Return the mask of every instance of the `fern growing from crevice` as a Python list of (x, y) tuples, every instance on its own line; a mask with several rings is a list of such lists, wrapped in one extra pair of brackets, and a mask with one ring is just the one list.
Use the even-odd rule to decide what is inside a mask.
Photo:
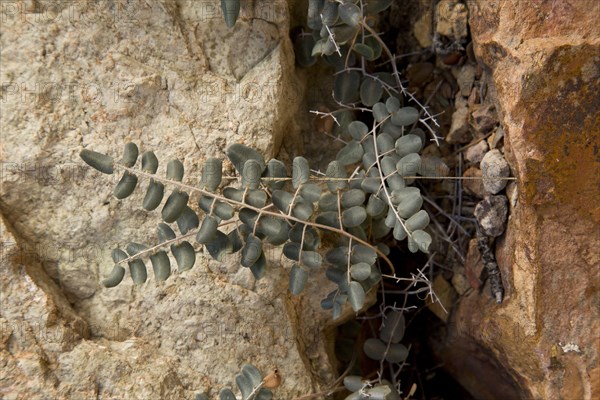
[[(134, 284), (140, 285), (147, 281), (147, 260), (151, 263), (156, 281), (165, 281), (171, 274), (173, 258), (181, 274), (196, 264), (196, 245), (201, 245), (214, 260), (223, 261), (229, 254), (240, 253), (240, 265), (250, 270), (256, 279), (262, 279), (268, 271), (265, 246), (279, 246), (292, 264), (289, 274), (289, 291), (295, 296), (302, 292), (313, 271), (326, 267), (326, 277), (338, 286), (321, 301), (322, 308), (331, 309), (335, 320), (348, 302), (356, 313), (364, 307), (366, 296), (384, 277), (428, 285), (427, 279), (397, 278), (386, 241), (392, 236), (396, 241), (406, 241), (410, 252), (428, 252), (432, 239), (427, 230), (429, 215), (422, 208), (424, 198), (414, 182), (419, 176), (434, 177), (447, 175), (447, 168), (440, 159), (420, 154), (428, 142), (427, 132), (437, 144), (439, 139), (431, 125), (437, 126), (434, 116), (404, 87), (392, 53), (375, 30), (376, 15), (390, 6), (392, 0), (351, 1), (309, 0), (308, 26), (313, 32), (304, 32), (296, 38), (294, 46), (298, 65), (306, 67), (314, 64), (318, 55), (335, 69), (332, 96), (341, 109), (326, 113), (314, 111), (318, 117), (334, 119), (337, 138), (346, 143), (324, 172), (311, 170), (305, 157), (295, 157), (290, 168), (276, 158), (266, 162), (260, 152), (240, 144), (230, 145), (224, 153), (236, 170), (236, 177), (223, 177), (223, 158), (208, 158), (203, 162), (199, 186), (184, 183), (184, 169), (181, 160), (169, 160), (164, 177), (157, 175), (159, 160), (150, 149), (139, 156), (138, 146), (126, 143), (120, 162), (110, 156), (85, 149), (80, 154), (85, 163), (106, 174), (123, 173), (113, 192), (116, 198), (123, 199), (131, 195), (142, 180), (147, 181), (142, 207), (149, 212), (159, 209), (163, 222), (157, 226), (157, 243), (150, 246), (134, 242), (112, 252), (114, 269), (101, 283), (106, 287), (115, 287), (125, 278), (127, 264)], [(399, 343), (404, 333), (403, 309), (393, 308), (393, 312), (381, 315), (392, 322), (392, 331), (384, 322), (379, 339), (372, 339), (365, 344), (365, 354), (374, 359), (391, 364), (404, 362), (409, 350)], [(358, 398), (395, 399), (400, 389), (381, 379), (370, 383), (353, 376), (343, 383)], [(240, 0), (222, 0), (222, 6), (227, 26), (234, 27), (240, 8)], [(384, 56), (387, 71), (374, 72), (374, 63)], [(369, 125), (355, 117), (354, 111), (371, 114)], [(235, 398), (228, 388), (221, 393), (221, 399)], [(263, 388), (256, 392), (241, 391), (260, 399)], [(324, 234), (332, 245), (322, 248)], [(382, 262), (393, 274), (381, 273)]]

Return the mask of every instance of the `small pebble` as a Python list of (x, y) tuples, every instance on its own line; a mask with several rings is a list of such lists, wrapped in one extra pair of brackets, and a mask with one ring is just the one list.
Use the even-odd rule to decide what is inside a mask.
[(478, 203), (474, 210), (474, 214), (477, 219), (479, 224), (486, 235), (494, 237), (498, 237), (505, 231), (508, 212), (508, 199), (503, 195), (498, 195), (494, 196), (489, 196)]
[(508, 180), (501, 178), (507, 178), (510, 174), (510, 167), (502, 154), (497, 148), (488, 152), (483, 158), (480, 164), (480, 167), (483, 174), (483, 184), (486, 191), (491, 194), (496, 194), (506, 187)]
[[(481, 199), (485, 197), (486, 193), (481, 179), (467, 179), (463, 181), (463, 187), (465, 191), (469, 194)], [(470, 167), (463, 173), (463, 177), (472, 178), (482, 178), (482, 173), (480, 169), (475, 167)]]
[(467, 102), (459, 93), (456, 97), (455, 105), (456, 109), (452, 115), (452, 120), (450, 130), (446, 137), (446, 141), (452, 144), (463, 143), (467, 143), (472, 139), (472, 135), (469, 129), (469, 125), (468, 120), (470, 112), (467, 106)]
[(476, 143), (469, 147), (464, 151), (464, 156), (467, 161), (477, 166), (482, 160), (485, 155), (489, 149), (487, 141), (482, 140)]

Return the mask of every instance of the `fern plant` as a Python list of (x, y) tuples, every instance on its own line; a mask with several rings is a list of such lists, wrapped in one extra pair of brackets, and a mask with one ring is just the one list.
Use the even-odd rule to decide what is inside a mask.
[[(128, 198), (145, 179), (145, 195), (142, 206), (148, 213), (161, 207), (162, 222), (157, 227), (157, 243), (149, 245), (132, 242), (123, 249), (113, 249), (112, 256), (115, 266), (101, 284), (110, 289), (123, 281), (127, 264), (134, 284), (139, 285), (147, 281), (147, 260), (151, 263), (155, 279), (163, 282), (172, 274), (172, 258), (181, 273), (195, 266), (197, 247), (202, 246), (211, 257), (218, 261), (233, 253), (241, 253), (240, 262), (259, 280), (268, 272), (265, 246), (281, 246), (285, 257), (292, 261), (289, 277), (289, 290), (294, 296), (301, 293), (313, 271), (326, 267), (326, 277), (338, 286), (321, 301), (322, 308), (332, 310), (334, 320), (339, 317), (346, 302), (357, 312), (363, 308), (367, 295), (382, 279), (381, 262), (393, 272), (384, 276), (397, 279), (385, 240), (391, 236), (397, 241), (406, 241), (410, 252), (428, 252), (432, 239), (426, 229), (431, 219), (423, 208), (423, 196), (414, 183), (418, 176), (434, 177), (446, 174), (447, 168), (440, 159), (419, 154), (427, 143), (427, 132), (438, 142), (434, 128), (437, 124), (434, 117), (403, 85), (393, 55), (375, 30), (376, 16), (391, 4), (391, 0), (351, 1), (309, 0), (308, 30), (297, 37), (294, 46), (298, 65), (306, 67), (314, 64), (318, 55), (335, 69), (333, 99), (341, 109), (327, 113), (313, 111), (319, 118), (331, 118), (336, 122), (335, 135), (345, 144), (324, 172), (312, 170), (304, 157), (295, 157), (290, 168), (277, 159), (265, 160), (259, 152), (241, 144), (232, 144), (224, 153), (237, 172), (235, 179), (224, 179), (222, 158), (209, 158), (204, 161), (199, 185), (185, 184), (183, 163), (178, 159), (168, 161), (165, 176), (156, 175), (159, 159), (150, 148), (140, 156), (137, 144), (126, 143), (121, 160), (85, 148), (79, 155), (86, 163), (104, 174), (122, 173), (113, 195), (119, 199)], [(409, 350), (399, 343), (404, 331), (404, 319), (401, 308), (383, 316), (393, 322), (393, 329), (382, 327), (380, 338), (367, 341), (364, 351), (370, 357), (384, 363), (403, 363)], [(343, 384), (354, 393), (350, 398), (396, 399), (400, 390), (381, 379), (371, 382), (349, 377)], [(233, 28), (239, 14), (240, 0), (221, 0), (226, 24)], [(271, 398), (262, 391), (240, 386), (243, 398)], [(373, 72), (374, 61), (387, 57), (387, 71)], [(257, 375), (244, 366), (241, 374), (258, 386)], [(368, 119), (356, 120), (355, 111), (370, 115)], [(235, 398), (228, 388), (221, 395), (221, 399)], [(322, 249), (324, 235), (332, 245)]]

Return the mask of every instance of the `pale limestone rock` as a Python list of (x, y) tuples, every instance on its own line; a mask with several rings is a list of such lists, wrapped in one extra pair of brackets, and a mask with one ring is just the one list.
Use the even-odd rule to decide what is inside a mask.
[(446, 137), (446, 141), (453, 144), (467, 143), (472, 139), (472, 135), (469, 130), (469, 125), (468, 121), (470, 112), (467, 106), (467, 102), (459, 93), (456, 98), (455, 106), (456, 108), (452, 116), (452, 121), (450, 129)]
[(133, 195), (124, 201), (114, 200), (112, 190), (120, 176), (106, 176), (86, 167), (77, 154), (85, 147), (120, 158), (124, 142), (133, 140), (143, 151), (154, 150), (160, 161), (158, 174), (163, 174), (168, 160), (179, 157), (185, 165), (184, 183), (197, 186), (201, 161), (210, 156), (224, 157), (224, 147), (237, 141), (256, 148), (269, 159), (284, 145), (291, 150), (302, 144), (297, 135), (308, 114), (301, 106), (305, 87), (295, 74), (294, 57), (289, 39), (289, 3), (279, 0), (270, 3), (269, 10), (259, 3), (229, 30), (223, 22), (218, 3), (190, 1), (166, 2), (149, 0), (136, 2), (63, 2), (50, 5), (40, 1), (34, 10), (18, 3), (2, 15), (1, 33), (2, 129), (2, 215), (7, 221), (1, 228), (3, 251), (12, 246), (18, 256), (2, 260), (2, 335), (0, 345), (3, 372), (0, 387), (4, 398), (192, 398), (196, 391), (228, 385), (244, 363), (253, 363), (265, 373), (276, 364), (285, 377), (276, 398), (294, 398), (331, 381), (332, 370), (326, 355), (323, 328), (331, 317), (319, 309), (319, 301), (331, 288), (319, 286), (308, 295), (291, 300), (286, 293), (288, 273), (273, 256), (269, 276), (258, 282), (240, 272), (235, 256), (226, 262), (224, 274), (197, 247), (198, 264), (186, 273), (174, 273), (166, 283), (157, 284), (152, 277), (141, 287), (133, 287), (128, 273), (119, 287), (105, 290), (98, 283), (112, 269), (110, 250), (132, 241), (155, 244), (160, 211), (147, 213), (140, 210), (147, 182), (142, 179)]

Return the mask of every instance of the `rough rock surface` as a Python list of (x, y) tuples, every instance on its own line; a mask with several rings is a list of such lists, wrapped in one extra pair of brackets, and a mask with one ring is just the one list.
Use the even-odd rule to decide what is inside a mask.
[(506, 234), (498, 239), (496, 254), (507, 298), (498, 306), (485, 289), (480, 293), (472, 292), (455, 307), (449, 326), (449, 339), (442, 351), (449, 370), (460, 371), (455, 376), (479, 398), (600, 399), (600, 322), (598, 318), (600, 215), (598, 177), (600, 173), (599, 143), (600, 39), (597, 22), (600, 11), (600, 3), (591, 0), (537, 1), (505, 0), (476, 0), (468, 2), (471, 30), (475, 53), (493, 79), (498, 95), (498, 109), (504, 132), (505, 153), (517, 178), (517, 201), (508, 222)]
[(235, 141), (255, 147), (269, 158), (284, 145), (290, 152), (302, 142), (296, 136), (307, 115), (301, 107), (304, 88), (296, 74), (289, 36), (289, 2), (279, 0), (245, 9), (235, 28), (226, 29), (218, 2), (176, 1), (116, 1), (96, 2), (11, 2), (9, 9), (3, 2), (0, 44), (2, 50), (1, 177), (2, 253), (0, 306), (1, 340), (0, 398), (22, 398), (192, 398), (195, 391), (231, 384), (242, 363), (253, 363), (265, 373), (276, 365), (285, 378), (276, 398), (290, 398), (308, 392), (330, 377), (331, 369), (324, 351), (322, 328), (330, 318), (318, 311), (319, 301), (330, 288), (309, 287), (306, 296), (291, 300), (287, 292), (287, 265), (282, 265), (278, 252), (270, 252), (271, 270), (266, 279), (257, 282), (234, 258), (223, 265), (206, 259), (198, 247), (199, 261), (191, 271), (174, 275), (162, 285), (151, 278), (143, 286), (134, 288), (128, 275), (119, 287), (105, 291), (98, 283), (111, 270), (110, 250), (130, 242), (156, 243), (155, 229), (160, 214), (140, 211), (144, 190), (139, 189), (126, 201), (117, 201), (111, 194), (119, 176), (107, 177), (87, 168), (77, 155), (84, 146), (119, 158), (125, 141), (135, 141), (142, 151), (154, 149), (160, 161), (159, 174), (163, 174), (168, 160), (177, 157), (185, 163), (185, 183), (197, 185), (201, 160), (208, 156), (223, 157), (225, 147)]

